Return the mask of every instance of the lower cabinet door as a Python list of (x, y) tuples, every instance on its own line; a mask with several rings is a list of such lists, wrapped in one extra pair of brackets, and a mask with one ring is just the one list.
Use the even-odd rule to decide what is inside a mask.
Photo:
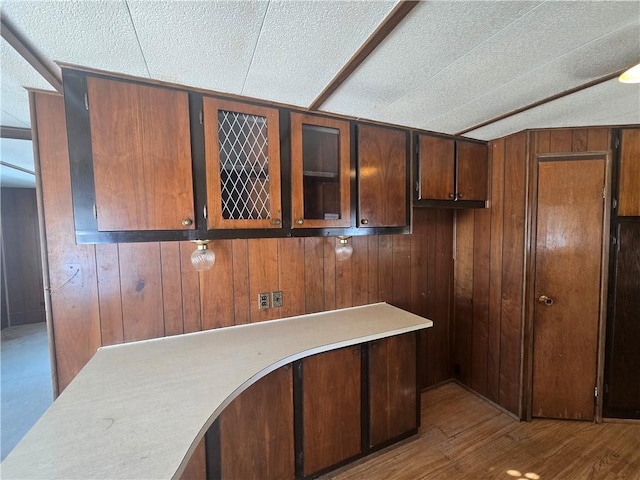
[(418, 417), (416, 361), (416, 334), (412, 332), (371, 342), (369, 349), (369, 409), (370, 447), (374, 447), (408, 432), (418, 427)]
[(293, 415), (293, 379), (291, 366), (287, 365), (269, 374), (251, 386), (231, 403), (222, 413), (219, 418), (220, 432), (220, 448), (221, 477), (225, 480), (243, 479), (267, 479), (274, 480), (295, 479)]
[(359, 345), (316, 355), (304, 359), (302, 363), (303, 443), (303, 475), (308, 476), (361, 453), (361, 349)]

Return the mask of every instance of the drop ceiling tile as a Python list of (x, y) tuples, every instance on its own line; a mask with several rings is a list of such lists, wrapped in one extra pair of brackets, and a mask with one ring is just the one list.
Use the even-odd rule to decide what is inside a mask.
[(64, 1), (42, 0), (3, 0), (2, 6), (3, 12), (16, 27), (49, 59), (134, 75), (147, 77), (148, 75), (125, 0), (76, 0)]
[(303, 106), (309, 106), (313, 101), (367, 39), (394, 7), (396, 1), (350, 1), (346, 2), (308, 1), (293, 2), (289, 1), (272, 1), (269, 5), (249, 73), (242, 94)]
[(640, 84), (621, 84), (616, 78), (609, 81), (540, 106), (503, 120), (465, 134), (468, 137), (485, 140), (496, 139), (525, 129), (561, 127), (611, 125), (640, 124)]
[(1, 124), (6, 126), (25, 127), (30, 127), (30, 113), (28, 99), (28, 94), (24, 87), (28, 87), (52, 90), (51, 85), (47, 82), (3, 39), (0, 43), (0, 62), (1, 66), (0, 95), (0, 102), (2, 109)]
[[(438, 129), (430, 120), (468, 103), (497, 87), (551, 62), (632, 22), (637, 22), (640, 15), (640, 2), (582, 2), (547, 2), (532, 10), (504, 29), (399, 100), (385, 107), (377, 116), (394, 123), (404, 122), (428, 129)], [(608, 63), (610, 52), (602, 52), (600, 58), (575, 59), (581, 63), (566, 73), (573, 79), (571, 87), (585, 83), (579, 70), (590, 71), (595, 78), (612, 72), (601, 67), (599, 62)], [(555, 77), (551, 76), (536, 87), (542, 99), (566, 89), (556, 86)]]
[[(496, 2), (440, 1), (421, 2), (352, 75), (322, 106), (323, 110), (370, 118), (375, 118), (383, 108), (403, 97), (441, 73), (460, 58), (511, 24), (524, 14), (540, 5), (540, 1)], [(462, 84), (466, 79), (448, 77), (453, 84)]]
[(128, 5), (152, 78), (237, 94), (241, 92), (268, 5), (268, 1), (159, 1), (129, 0)]
[(568, 90), (597, 79), (608, 73), (619, 71), (637, 62), (639, 52), (640, 32), (640, 22), (635, 22), (596, 40), (584, 45), (532, 71), (528, 71), (508, 82), (493, 88), (475, 99), (428, 121), (429, 128), (442, 132), (455, 133), (535, 102), (550, 96), (550, 87), (553, 87), (552, 94)]

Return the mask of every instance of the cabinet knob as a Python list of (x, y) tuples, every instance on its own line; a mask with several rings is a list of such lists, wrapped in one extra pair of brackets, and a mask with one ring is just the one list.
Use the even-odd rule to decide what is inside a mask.
[(454, 198), (454, 194), (453, 193), (449, 193), (451, 194), (448, 194), (448, 197), (452, 199)]
[(462, 193), (458, 193), (458, 198), (463, 198), (463, 194)]
[(301, 225), (305, 222), (304, 221), (303, 219), (297, 219), (296, 222), (296, 224)]
[(186, 227), (192, 225), (193, 221), (189, 218), (186, 218), (181, 221), (182, 225)]
[(362, 219), (361, 222), (362, 225), (367, 225), (369, 223), (368, 219)]
[(279, 225), (281, 224), (281, 220), (279, 219), (273, 219), (272, 222), (273, 225)]

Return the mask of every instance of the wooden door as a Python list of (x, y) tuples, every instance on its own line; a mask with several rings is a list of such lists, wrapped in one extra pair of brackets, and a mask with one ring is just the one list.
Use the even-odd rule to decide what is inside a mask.
[(295, 475), (293, 418), (293, 379), (291, 366), (287, 365), (269, 374), (252, 385), (232, 402), (222, 413), (219, 419), (220, 429), (221, 461), (220, 470), (222, 479), (252, 479), (265, 478), (277, 480), (293, 479)]
[(416, 334), (412, 332), (371, 342), (369, 350), (369, 381), (370, 447), (376, 446), (417, 428), (417, 387), (416, 364)]
[(619, 199), (618, 215), (623, 216), (640, 216), (640, 128), (635, 129), (622, 129), (621, 135), (620, 170)]
[(419, 190), (419, 199), (438, 200), (454, 200), (455, 196), (454, 173), (455, 151), (455, 141), (449, 138), (425, 135), (421, 135), (419, 141), (419, 177), (420, 181)]
[(292, 228), (316, 228), (349, 227), (351, 223), (350, 166), (350, 131), (348, 122), (319, 116), (291, 113), (291, 120)]
[(203, 97), (207, 194), (209, 229), (282, 228), (281, 197), (279, 117), (277, 109), (217, 99), (209, 97)]
[(532, 415), (538, 417), (593, 420), (595, 412), (594, 392), (596, 385), (597, 360), (601, 303), (601, 283), (603, 244), (604, 192), (607, 162), (602, 158), (597, 159), (571, 160), (550, 159), (538, 162), (537, 225), (535, 243), (535, 267), (534, 294)]
[(302, 364), (303, 372), (302, 388), (303, 392), (303, 432), (304, 476), (310, 475), (356, 455), (361, 452), (361, 367), (360, 346), (354, 346), (319, 354), (304, 359)]
[(488, 176), (488, 149), (486, 144), (462, 141), (457, 141), (456, 157), (457, 179), (456, 192), (457, 200), (466, 200), (487, 201)]
[(407, 135), (403, 131), (379, 127), (360, 125), (358, 129), (358, 182), (359, 186), (358, 219), (360, 227), (397, 227), (407, 225), (407, 201), (408, 197), (407, 172)]
[(103, 231), (166, 230), (187, 230), (195, 228), (188, 96), (186, 92), (164, 88), (139, 85), (132, 83), (88, 77), (87, 84), (98, 230)]

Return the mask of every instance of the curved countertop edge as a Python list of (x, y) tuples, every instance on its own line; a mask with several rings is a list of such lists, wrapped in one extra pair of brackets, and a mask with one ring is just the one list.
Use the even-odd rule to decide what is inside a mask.
[[(77, 477), (110, 478), (95, 467), (95, 455), (82, 456), (80, 440), (50, 449), (43, 456), (52, 470), (31, 471), (40, 449), (47, 447), (50, 440), (78, 419), (87, 435), (87, 454), (98, 446), (104, 449), (118, 441), (132, 441), (125, 438), (127, 428), (142, 432), (151, 422), (165, 422), (177, 428), (171, 451), (181, 455), (179, 464), (177, 458), (165, 460), (166, 464), (152, 472), (159, 478), (179, 478), (196, 447), (214, 421), (233, 400), (255, 382), (277, 369), (296, 360), (320, 353), (430, 327), (434, 322), (384, 303), (378, 303), (268, 321), (102, 347), (73, 381), (34, 427), (7, 457), (1, 466), (2, 478), (26, 478), (42, 476), (61, 478), (77, 472)], [(137, 463), (133, 460), (146, 451), (143, 444), (132, 454), (128, 453), (117, 459), (133, 468), (123, 471), (122, 478), (134, 478), (147, 471), (144, 454)], [(112, 417), (117, 420), (122, 432), (104, 439), (98, 438), (101, 432), (94, 433), (99, 422)], [(186, 398), (184, 390), (202, 384), (191, 410), (179, 408)], [(60, 466), (56, 459), (63, 456), (69, 455), (83, 459)], [(125, 388), (139, 388), (142, 392), (128, 402), (121, 397), (131, 393)], [(220, 397), (204, 411), (204, 402), (208, 394)], [(149, 400), (155, 393), (162, 397), (156, 412)], [(181, 367), (193, 364), (197, 377), (190, 377)], [(183, 430), (178, 429), (177, 413), (182, 413), (180, 427), (187, 424)], [(196, 435), (186, 433), (190, 426), (199, 429)], [(95, 381), (96, 371), (107, 385)], [(94, 404), (98, 403), (95, 413), (87, 413)], [(74, 400), (80, 415), (74, 417)], [(150, 447), (165, 445), (151, 441)], [(153, 434), (143, 435), (148, 443)], [(140, 364), (149, 359), (158, 363)], [(114, 392), (107, 389), (111, 380)], [(301, 343), (297, 346), (290, 346), (296, 340)], [(117, 411), (111, 416), (108, 407)], [(210, 384), (219, 379), (219, 386)], [(164, 394), (173, 390), (175, 396)], [(149, 411), (141, 413), (145, 405)]]

